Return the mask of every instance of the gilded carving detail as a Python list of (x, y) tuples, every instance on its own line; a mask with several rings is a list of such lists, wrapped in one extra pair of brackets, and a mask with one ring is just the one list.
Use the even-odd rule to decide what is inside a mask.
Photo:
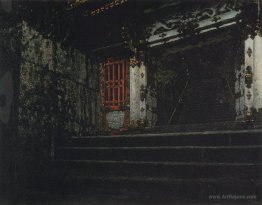
[(250, 100), (252, 96), (251, 92), (249, 91), (248, 90), (247, 96), (248, 100)]
[(252, 49), (249, 47), (247, 51), (248, 56), (251, 57), (252, 53)]
[(245, 73), (245, 82), (247, 86), (247, 88), (251, 88), (251, 85), (253, 81), (253, 77), (252, 68), (249, 66), (247, 66)]
[(252, 112), (247, 110), (245, 113), (245, 121), (248, 122), (252, 122), (253, 120), (253, 116)]
[(146, 87), (143, 85), (141, 85), (140, 90), (140, 100), (143, 101), (145, 100), (147, 91)]
[(138, 65), (138, 61), (136, 57), (136, 56), (132, 57), (130, 59), (130, 66), (133, 67), (137, 66)]
[(199, 27), (199, 22), (208, 19), (212, 19), (213, 22), (217, 22), (222, 18), (218, 15), (234, 10), (237, 10), (236, 5), (232, 5), (230, 2), (226, 3), (223, 1), (218, 1), (215, 5), (211, 5), (203, 3), (201, 6), (201, 3), (198, 7), (191, 11), (186, 13), (182, 14), (178, 12), (175, 14), (171, 16), (165, 21), (158, 22), (156, 23), (154, 28), (152, 28), (151, 35), (158, 35), (158, 33), (161, 38), (166, 35), (162, 33), (175, 29), (176, 29), (180, 32), (178, 33), (184, 33), (189, 31), (193, 31), (195, 28)]

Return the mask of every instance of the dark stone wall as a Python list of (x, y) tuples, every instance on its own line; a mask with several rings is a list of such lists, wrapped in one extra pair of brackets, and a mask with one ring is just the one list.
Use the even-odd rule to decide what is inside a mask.
[[(26, 4), (26, 2), (22, 5), (17, 2), (13, 2), (13, 6), (7, 9), (1, 0), (0, 9), (0, 195), (7, 190), (14, 189), (12, 193), (20, 193), (15, 189), (32, 183), (36, 184), (41, 180), (45, 180), (50, 170), (50, 160), (54, 155), (54, 146), (74, 135), (96, 135), (99, 131), (99, 67), (94, 58), (76, 49), (70, 39), (64, 43), (67, 33), (64, 29), (70, 29), (66, 26), (62, 27), (62, 18), (67, 26), (68, 21), (57, 15), (56, 10), (63, 11), (52, 4)], [(58, 36), (54, 37), (55, 32)]]
[(7, 189), (11, 187), (14, 182), (15, 176), (16, 158), (17, 154), (16, 150), (17, 140), (17, 132), (18, 100), (19, 73), (20, 65), (20, 51), (21, 27), (16, 21), (10, 13), (6, 13), (0, 5), (0, 198), (1, 194), (5, 195)]
[(20, 157), (19, 162), (21, 166), (20, 174), (22, 179), (34, 178), (36, 175), (39, 179), (44, 174), (43, 170), (48, 169), (48, 161), (54, 157), (54, 147), (71, 136), (76, 135), (94, 135), (98, 133), (99, 129), (99, 66), (85, 54), (77, 50), (70, 47), (66, 47), (59, 43), (44, 37), (41, 33), (31, 27), (26, 22), (22, 22), (21, 54), (20, 86), (19, 103), (19, 124), (18, 129), (19, 133), (20, 151), (24, 156)]

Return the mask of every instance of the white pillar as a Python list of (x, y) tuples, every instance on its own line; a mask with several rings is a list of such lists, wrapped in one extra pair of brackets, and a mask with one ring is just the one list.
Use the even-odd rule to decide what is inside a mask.
[[(245, 74), (244, 72), (245, 80), (245, 89), (244, 93), (245, 93), (244, 97), (245, 107), (245, 119), (247, 120), (251, 120), (253, 116), (252, 115), (252, 109), (254, 105), (254, 94), (253, 90), (254, 90), (253, 80), (254, 64), (254, 40), (249, 36), (247, 40), (245, 42)], [(251, 78), (251, 83), (247, 83), (247, 79), (249, 79)], [(251, 77), (250, 76), (251, 73)]]
[(147, 69), (143, 62), (141, 62), (140, 70), (139, 74), (140, 82), (140, 119), (144, 121), (145, 122), (147, 117), (146, 114), (146, 101), (147, 83)]
[(140, 117), (140, 90), (139, 92), (140, 84), (140, 80), (139, 76), (140, 72), (139, 71), (140, 69), (138, 65), (132, 66), (131, 64), (130, 69), (130, 122), (131, 126), (136, 126), (136, 124)]
[(142, 60), (140, 64), (136, 63), (135, 65), (131, 65), (130, 68), (130, 126), (133, 127), (141, 126), (141, 125), (146, 122), (146, 117), (147, 119), (146, 112), (146, 101), (147, 81), (147, 69), (143, 61)]
[[(261, 58), (262, 52), (262, 38), (258, 35), (256, 35), (253, 40), (250, 36), (249, 36), (247, 40), (245, 42), (245, 63), (244, 68), (243, 75), (245, 79), (244, 86), (244, 95), (245, 115), (245, 120), (256, 120), (257, 116), (257, 112), (261, 111), (262, 105), (262, 56)], [(238, 104), (236, 104), (237, 108)]]
[(254, 110), (258, 112), (262, 107), (262, 36), (261, 38), (258, 34), (254, 39), (254, 67), (253, 76), (254, 74), (253, 80), (253, 84), (254, 88), (253, 93), (254, 97), (253, 98), (253, 104)]

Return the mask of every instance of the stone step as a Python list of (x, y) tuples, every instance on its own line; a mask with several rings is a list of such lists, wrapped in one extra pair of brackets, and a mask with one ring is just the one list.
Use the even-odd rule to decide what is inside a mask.
[(50, 184), (65, 193), (84, 193), (94, 189), (94, 193), (103, 193), (113, 196), (119, 196), (121, 194), (131, 197), (137, 196), (141, 197), (150, 196), (156, 196), (162, 198), (170, 198), (171, 195), (182, 198), (195, 198), (208, 199), (209, 196), (221, 194), (227, 195), (231, 194), (260, 197), (262, 173), (262, 129), (254, 130), (216, 131), (194, 132), (164, 133), (153, 134), (155, 133), (111, 136), (77, 137), (73, 137), (70, 141), (57, 147), (55, 151), (55, 159), (53, 163), (54, 175), (53, 179)]
[[(228, 180), (216, 179), (209, 179), (205, 178), (199, 179), (179, 179), (167, 177), (159, 177), (155, 178), (149, 177), (141, 177), (135, 176), (131, 177), (119, 176), (111, 176), (107, 177), (89, 176), (84, 177), (72, 176), (65, 178), (56, 178), (49, 183), (49, 187), (64, 194), (69, 194), (80, 193), (83, 195), (88, 195), (93, 196), (97, 194), (101, 196), (114, 197), (120, 196), (132, 199), (150, 199), (151, 202), (155, 200), (160, 200), (164, 203), (165, 199), (180, 199), (184, 200), (190, 198), (195, 200), (205, 200), (209, 202), (215, 202), (216, 200), (212, 198), (216, 196), (233, 197), (232, 195), (236, 196), (253, 197), (253, 200), (259, 200), (261, 196), (261, 180), (238, 180), (232, 179)], [(229, 201), (229, 198), (224, 200)], [(220, 198), (219, 202), (221, 202)]]
[(249, 163), (258, 163), (262, 161), (262, 145), (251, 145), (247, 146), (173, 146), (151, 147), (58, 147), (56, 150), (56, 159), (75, 160), (117, 160), (140, 161), (158, 161), (181, 162), (216, 162)]
[(74, 137), (66, 144), (68, 145), (78, 147), (82, 146), (85, 147), (124, 147), (136, 147), (143, 146), (141, 147), (160, 146), (219, 146), (249, 145), (262, 145), (262, 129), (257, 129), (255, 130), (220, 131), (191, 132), (165, 133), (151, 134), (153, 133), (143, 134), (124, 135), (110, 136), (105, 136), (83, 137)]
[(213, 131), (228, 132), (233, 131), (241, 133), (242, 131), (251, 133), (255, 130), (259, 132), (259, 128), (261, 130), (262, 121), (256, 121), (256, 123), (246, 123), (242, 121), (237, 122), (235, 121), (223, 121), (221, 122), (215, 122), (201, 123), (197, 123), (191, 124), (193, 123), (187, 123), (171, 125), (165, 125), (157, 126), (153, 128), (145, 128), (144, 132), (142, 133), (173, 133), (178, 132), (176, 133), (183, 132), (202, 132)]
[(261, 179), (262, 164), (244, 163), (181, 163), (156, 161), (152, 162), (134, 161), (118, 161), (86, 160), (56, 160), (54, 163), (55, 169), (59, 171), (59, 176), (65, 176), (85, 177), (89, 176), (94, 177), (116, 177), (120, 176), (125, 177), (150, 177), (154, 178), (165, 177), (169, 177), (177, 179), (196, 179), (200, 178), (231, 179)]

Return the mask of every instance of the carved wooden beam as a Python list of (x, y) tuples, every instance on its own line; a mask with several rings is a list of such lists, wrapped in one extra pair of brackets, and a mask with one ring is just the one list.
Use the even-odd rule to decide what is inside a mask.
[[(103, 3), (104, 2), (100, 3), (99, 1), (99, 6), (96, 7), (91, 9), (87, 9), (84, 13), (85, 16), (94, 16), (100, 14), (101, 14), (104, 12), (120, 6), (128, 2), (128, 0), (111, 0), (111, 1)], [(93, 0), (68, 0), (68, 9), (71, 10), (79, 7), (83, 5), (88, 5), (88, 3), (97, 3), (97, 1)]]
[[(238, 22), (238, 18), (237, 17), (240, 12), (236, 11), (231, 11), (229, 12), (219, 16), (219, 20), (214, 21), (211, 19), (209, 19), (197, 22), (193, 22), (189, 23), (190, 24), (184, 23), (180, 24), (180, 28), (178, 27), (174, 29), (164, 32), (160, 34), (152, 35), (147, 39), (147, 45), (150, 47), (154, 47), (173, 42), (180, 40), (189, 35), (197, 35), (203, 33), (204, 33), (221, 28), (231, 26), (237, 23)], [(186, 28), (187, 25), (190, 25), (190, 27)]]

